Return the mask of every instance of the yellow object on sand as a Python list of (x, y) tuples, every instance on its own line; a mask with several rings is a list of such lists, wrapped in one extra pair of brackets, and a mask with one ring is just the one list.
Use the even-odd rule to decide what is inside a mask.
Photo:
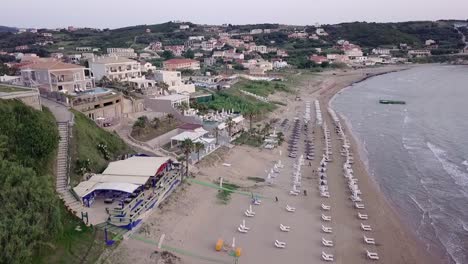
[(238, 257), (242, 256), (241, 255), (241, 250), (242, 252), (241, 248), (236, 248), (235, 252), (235, 256)]
[(216, 251), (221, 251), (221, 250), (223, 247), (224, 241), (222, 239), (218, 239), (217, 243), (216, 244), (216, 248), (215, 246)]

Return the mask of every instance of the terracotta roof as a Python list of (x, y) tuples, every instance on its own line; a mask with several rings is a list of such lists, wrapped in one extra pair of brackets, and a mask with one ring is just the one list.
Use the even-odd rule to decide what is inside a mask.
[(177, 64), (190, 63), (194, 63), (199, 61), (188, 59), (171, 59), (163, 62), (166, 64)]
[(54, 61), (49, 61), (51, 62), (38, 62), (26, 65), (27, 66), (22, 67), (22, 69), (28, 68), (33, 69), (40, 69), (55, 70), (74, 69), (82, 69), (86, 67), (84, 67), (79, 65), (66, 63)]

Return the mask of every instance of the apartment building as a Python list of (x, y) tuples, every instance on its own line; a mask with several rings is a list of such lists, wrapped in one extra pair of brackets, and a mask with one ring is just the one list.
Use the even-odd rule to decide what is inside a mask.
[(181, 76), (181, 72), (177, 71), (163, 71), (162, 70), (154, 72), (155, 80), (158, 82), (163, 82), (167, 84), (169, 86), (168, 89), (171, 92), (181, 94), (187, 94), (194, 93), (195, 91), (195, 85), (190, 83), (184, 83), (182, 80)]
[(129, 58), (136, 58), (137, 56), (137, 55), (134, 50), (135, 49), (129, 48), (107, 48), (107, 52), (109, 56), (113, 56)]
[(126, 58), (115, 56), (109, 57), (101, 57), (89, 60), (89, 64), (90, 68), (93, 73), (96, 80), (101, 80), (105, 75), (109, 80), (124, 81), (128, 81), (132, 79), (139, 78), (141, 77), (141, 65), (139, 62)]
[(90, 73), (90, 69), (84, 67), (79, 65), (71, 64), (55, 61), (49, 61), (45, 62), (37, 62), (26, 65), (21, 68), (21, 76), (23, 81), (23, 85), (30, 87), (35, 87), (44, 92), (58, 92), (71, 93), (79, 91), (83, 91), (94, 87), (94, 80)]
[(163, 62), (163, 68), (170, 71), (177, 70), (189, 69), (192, 70), (199, 70), (200, 68), (200, 62), (195, 60), (187, 59), (172, 59)]

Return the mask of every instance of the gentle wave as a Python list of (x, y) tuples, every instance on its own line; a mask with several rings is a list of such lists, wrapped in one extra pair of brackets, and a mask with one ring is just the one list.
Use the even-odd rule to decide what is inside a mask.
[(459, 167), (455, 164), (449, 161), (447, 157), (447, 152), (444, 150), (440, 148), (429, 142), (427, 142), (427, 145), (437, 159), (442, 165), (444, 169), (456, 183), (460, 186), (468, 187), (468, 173), (466, 173), (459, 169)]

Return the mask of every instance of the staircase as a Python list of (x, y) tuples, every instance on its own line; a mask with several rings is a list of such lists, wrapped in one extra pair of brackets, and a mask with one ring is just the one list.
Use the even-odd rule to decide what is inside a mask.
[(58, 122), (58, 129), (60, 138), (58, 148), (57, 159), (56, 182), (56, 190), (60, 197), (63, 201), (67, 209), (77, 216), (77, 217), (81, 218), (81, 212), (85, 212), (86, 210), (79, 200), (74, 196), (69, 187), (68, 173), (69, 167), (69, 138), (70, 140), (69, 123), (67, 122)]

